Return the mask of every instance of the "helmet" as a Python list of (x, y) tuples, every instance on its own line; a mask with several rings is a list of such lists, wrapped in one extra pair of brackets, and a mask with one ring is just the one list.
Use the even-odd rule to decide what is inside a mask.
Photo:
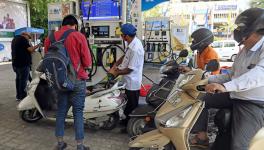
[(63, 19), (62, 22), (62, 26), (68, 25), (72, 25), (76, 24), (77, 26), (77, 31), (79, 28), (80, 25), (81, 27), (81, 22), (80, 18), (76, 15), (72, 14), (68, 14), (70, 15), (66, 15)]
[(193, 38), (193, 39), (192, 43), (190, 47), (192, 50), (196, 50), (201, 51), (213, 42), (214, 38), (213, 34), (209, 29), (203, 28), (199, 28), (201, 29), (198, 29), (192, 33), (191, 38)]
[(121, 32), (125, 35), (133, 36), (137, 34), (136, 33), (137, 29), (131, 24), (128, 23), (124, 24), (121, 26)]
[(260, 8), (252, 8), (248, 9), (243, 12), (236, 18), (235, 23), (237, 27), (234, 31), (234, 39), (240, 44), (242, 44), (246, 38), (247, 38), (254, 32), (256, 32), (263, 35), (264, 33), (264, 9)]

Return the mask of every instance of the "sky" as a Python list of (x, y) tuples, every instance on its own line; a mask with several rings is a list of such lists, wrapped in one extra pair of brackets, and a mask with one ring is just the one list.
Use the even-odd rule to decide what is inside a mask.
[(250, 7), (249, 5), (250, 1), (251, 0), (238, 0), (240, 9), (243, 10), (244, 10)]

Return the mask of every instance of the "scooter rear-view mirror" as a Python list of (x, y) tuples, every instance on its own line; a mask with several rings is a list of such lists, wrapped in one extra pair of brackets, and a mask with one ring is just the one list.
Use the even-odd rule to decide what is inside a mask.
[(179, 57), (187, 57), (188, 55), (188, 51), (186, 49), (182, 50), (179, 54)]
[(212, 60), (210, 60), (206, 66), (206, 71), (209, 72), (213, 72), (218, 70), (220, 66), (220, 65), (218, 61), (219, 60), (214, 59)]

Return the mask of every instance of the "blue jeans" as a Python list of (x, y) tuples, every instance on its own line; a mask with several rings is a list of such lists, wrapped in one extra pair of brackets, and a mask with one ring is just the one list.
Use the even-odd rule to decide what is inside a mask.
[(14, 67), (13, 65), (13, 69), (16, 74), (16, 99), (20, 99), (20, 100), (26, 97), (27, 95), (26, 89), (28, 78), (29, 80), (30, 70), (30, 66), (20, 67)]
[(66, 118), (68, 110), (72, 105), (72, 110), (74, 117), (75, 138), (77, 140), (83, 140), (84, 138), (84, 123), (83, 112), (85, 99), (86, 83), (84, 80), (80, 80), (75, 83), (74, 91), (68, 92), (59, 92), (58, 95), (58, 108), (56, 118), (56, 123), (55, 136), (58, 137), (63, 137), (64, 135), (65, 118)]

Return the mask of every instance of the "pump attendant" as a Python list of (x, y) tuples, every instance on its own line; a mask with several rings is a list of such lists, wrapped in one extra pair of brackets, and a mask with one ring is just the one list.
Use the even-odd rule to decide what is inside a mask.
[[(110, 70), (109, 73), (115, 75), (113, 76), (123, 75), (123, 80), (126, 85), (126, 89), (125, 92), (128, 99), (128, 100), (124, 113), (126, 115), (126, 119), (122, 122), (125, 126), (126, 125), (129, 119), (129, 115), (138, 105), (139, 96), (142, 79), (143, 66), (144, 62), (144, 49), (142, 44), (140, 40), (136, 37), (136, 33), (137, 29), (131, 24), (124, 24), (121, 28), (121, 32), (122, 32), (121, 36), (122, 38), (126, 43), (125, 55), (118, 60)], [(125, 133), (126, 129), (125, 128), (120, 131)]]

